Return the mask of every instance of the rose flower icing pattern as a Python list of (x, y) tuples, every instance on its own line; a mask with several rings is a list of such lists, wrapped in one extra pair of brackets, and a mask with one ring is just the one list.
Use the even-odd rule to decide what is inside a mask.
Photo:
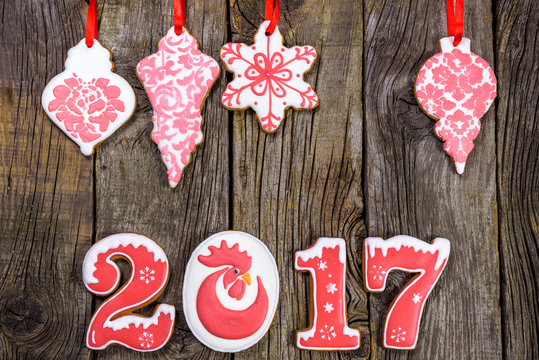
[(93, 153), (95, 146), (109, 137), (133, 115), (136, 102), (135, 95), (130, 85), (120, 76), (112, 72), (113, 64), (110, 59), (111, 53), (95, 39), (92, 46), (88, 47), (83, 39), (74, 47), (69, 50), (64, 71), (53, 78), (44, 89), (42, 96), (42, 106), (51, 120), (69, 137), (79, 146), (82, 153), (87, 156)]

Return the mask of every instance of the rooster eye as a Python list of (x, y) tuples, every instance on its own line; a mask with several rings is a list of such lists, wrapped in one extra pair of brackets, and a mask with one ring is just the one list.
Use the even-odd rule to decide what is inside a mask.
[(236, 274), (239, 274), (239, 269), (235, 268), (237, 269), (234, 269), (234, 273)]

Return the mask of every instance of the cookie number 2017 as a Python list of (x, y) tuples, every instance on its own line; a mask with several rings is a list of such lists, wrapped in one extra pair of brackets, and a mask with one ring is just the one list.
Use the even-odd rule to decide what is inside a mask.
[(172, 334), (175, 316), (175, 309), (172, 305), (164, 304), (159, 304), (151, 317), (145, 317), (131, 312), (154, 301), (163, 291), (168, 280), (169, 270), (168, 260), (163, 250), (152, 240), (144, 236), (136, 234), (116, 234), (103, 239), (92, 246), (86, 255), (83, 265), (83, 280), (88, 290), (97, 295), (103, 296), (111, 294), (118, 286), (120, 281), (120, 271), (113, 260), (121, 258), (129, 262), (132, 268), (130, 278), (124, 286), (105, 301), (97, 310), (91, 320), (87, 335), (87, 347), (94, 350), (103, 349), (112, 344), (117, 344), (139, 351), (154, 351), (164, 346)]
[(321, 350), (350, 350), (358, 348), (360, 343), (360, 336), (359, 331), (348, 327), (346, 317), (345, 287), (346, 255), (346, 249), (345, 240), (338, 238), (319, 238), (315, 244), (306, 250), (296, 252), (295, 263), (296, 270), (309, 271), (312, 277), (312, 323), (310, 328), (297, 332), (297, 346), (302, 349)]
[(409, 236), (400, 235), (384, 240), (380, 238), (370, 237), (365, 240), (364, 251), (364, 281), (366, 289), (373, 292), (379, 292), (385, 289), (388, 274), (393, 270), (397, 270), (414, 273), (418, 273), (399, 293), (393, 302), (386, 317), (383, 343), (384, 347), (398, 349), (412, 349), (416, 347), (421, 316), (426, 300), (444, 269), (450, 252), (450, 244), (448, 240), (443, 238), (436, 238), (432, 244), (420, 240)]

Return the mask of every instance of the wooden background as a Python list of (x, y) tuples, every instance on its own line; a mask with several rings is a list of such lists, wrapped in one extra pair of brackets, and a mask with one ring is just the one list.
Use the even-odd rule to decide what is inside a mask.
[[(83, 37), (87, 6), (83, 0), (0, 0), (0, 359), (342, 359), (539, 359), (539, 70), (539, 2), (535, 0), (466, 0), (464, 34), (472, 39), (472, 50), (490, 62), (498, 78), (498, 99), (482, 120), (483, 126), (463, 176), (459, 178), (432, 131), (433, 123), (419, 108), (413, 95), (413, 83), (420, 64), (437, 51), (437, 39), (446, 35), (445, 0), (282, 0), (279, 26), (287, 46), (309, 44), (317, 49), (320, 56), (307, 78), (321, 99), (316, 111), (288, 112), (280, 129), (271, 136), (262, 132), (251, 110), (232, 113), (220, 107), (219, 98), (231, 76), (223, 70), (204, 105), (204, 143), (197, 149), (176, 190), (170, 190), (158, 149), (151, 140), (151, 105), (135, 73), (136, 62), (157, 50), (157, 42), (172, 24), (172, 0), (98, 0), (101, 42), (112, 51), (117, 72), (131, 83), (139, 100), (135, 116), (89, 158), (51, 123), (40, 106), (40, 95), (47, 81), (62, 70), (67, 51)], [(198, 342), (188, 329), (182, 312), (181, 289), (185, 265), (193, 249), (208, 236), (227, 229), (244, 230), (265, 242), (276, 257), (281, 281), (280, 305), (269, 333), (256, 346), (236, 354), (215, 353)], [(177, 320), (171, 342), (159, 352), (143, 354), (114, 346), (99, 352), (86, 350), (83, 338), (92, 313), (101, 300), (87, 292), (80, 277), (83, 256), (95, 241), (117, 232), (138, 232), (156, 239), (168, 253), (172, 271), (169, 285), (159, 301), (176, 305)], [(409, 351), (384, 350), (381, 346), (383, 318), (393, 298), (410, 276), (399, 272), (391, 273), (386, 292), (368, 295), (362, 288), (361, 259), (362, 240), (368, 235), (387, 237), (402, 233), (428, 240), (440, 235), (452, 241), (450, 262), (425, 307), (417, 350)], [(293, 271), (293, 251), (305, 249), (319, 236), (345, 237), (348, 244), (347, 296), (349, 324), (362, 330), (361, 349), (347, 352), (302, 352), (294, 347), (294, 330), (308, 326), (309, 276)], [(220, 46), (229, 41), (250, 43), (264, 12), (262, 0), (187, 0), (187, 26), (200, 42), (200, 49), (217, 59)]]

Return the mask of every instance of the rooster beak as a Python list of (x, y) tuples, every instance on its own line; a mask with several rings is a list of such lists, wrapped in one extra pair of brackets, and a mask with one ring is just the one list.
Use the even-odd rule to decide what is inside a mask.
[(245, 273), (241, 278), (250, 286), (251, 284), (251, 278), (249, 273)]

